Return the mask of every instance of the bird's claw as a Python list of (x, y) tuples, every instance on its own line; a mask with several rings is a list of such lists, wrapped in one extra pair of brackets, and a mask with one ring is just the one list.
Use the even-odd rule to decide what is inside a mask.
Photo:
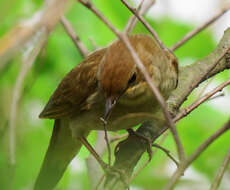
[(127, 130), (129, 134), (129, 135), (133, 135), (143, 140), (147, 143), (147, 150), (146, 150), (148, 154), (149, 158), (149, 162), (151, 161), (152, 157), (152, 143), (150, 139), (146, 137), (141, 134), (138, 133), (132, 129), (127, 129)]

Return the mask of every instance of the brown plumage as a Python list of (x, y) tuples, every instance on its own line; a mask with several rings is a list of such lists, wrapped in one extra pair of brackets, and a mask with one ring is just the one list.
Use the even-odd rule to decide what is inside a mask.
[[(91, 130), (103, 130), (100, 118), (107, 111), (111, 109), (111, 104), (116, 103), (108, 119), (107, 129), (113, 131), (127, 129), (145, 121), (154, 119), (154, 114), (160, 106), (150, 90), (141, 73), (137, 68), (130, 53), (119, 39), (106, 48), (97, 51), (93, 53), (66, 75), (53, 94), (39, 117), (44, 118), (56, 119), (53, 135), (41, 170), (35, 186), (35, 190), (46, 189), (52, 189), (60, 179), (70, 161), (77, 153), (81, 146), (81, 139), (87, 136)], [(172, 90), (176, 88), (178, 74), (177, 59), (172, 53), (161, 50), (153, 39), (145, 35), (133, 35), (128, 38), (149, 73), (154, 83), (159, 89), (164, 97), (167, 98)], [(63, 150), (63, 142), (70, 150), (65, 152), (65, 157), (60, 160), (60, 154)], [(43, 176), (52, 176), (51, 182), (45, 180)]]
[(44, 109), (39, 116), (41, 118), (46, 118), (55, 119), (69, 116), (76, 112), (78, 112), (83, 109), (86, 105), (86, 100), (90, 95), (94, 93), (97, 87), (97, 80), (96, 75), (98, 67), (98, 63), (99, 63), (104, 54), (106, 49), (102, 49), (97, 51), (90, 55), (81, 63), (69, 72), (63, 79), (51, 97)]

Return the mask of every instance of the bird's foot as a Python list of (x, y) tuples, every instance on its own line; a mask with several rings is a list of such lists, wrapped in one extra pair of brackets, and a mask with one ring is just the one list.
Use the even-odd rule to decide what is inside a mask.
[(149, 162), (151, 161), (152, 157), (152, 146), (153, 144), (150, 139), (146, 137), (139, 133), (138, 133), (132, 129), (130, 128), (131, 129), (127, 129), (127, 130), (129, 134), (129, 135), (133, 135), (143, 140), (147, 143), (147, 150), (146, 150), (148, 154), (149, 158)]
[(134, 135), (139, 138), (140, 138), (145, 141), (146, 141), (147, 145), (148, 145), (147, 148), (147, 152), (149, 156), (149, 161), (151, 161), (152, 157), (152, 147), (158, 148), (159, 149), (163, 151), (177, 166), (178, 168), (179, 163), (177, 161), (170, 153), (170, 151), (157, 144), (153, 144), (151, 141), (151, 140), (144, 136), (138, 133), (132, 129), (127, 129), (127, 130), (129, 134), (130, 135)]

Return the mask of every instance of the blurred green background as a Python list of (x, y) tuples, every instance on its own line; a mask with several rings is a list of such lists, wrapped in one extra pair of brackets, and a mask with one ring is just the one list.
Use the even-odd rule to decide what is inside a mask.
[[(8, 124), (9, 113), (13, 89), (18, 72), (20, 68), (20, 56), (16, 56), (0, 74), (0, 189), (5, 190), (11, 189), (20, 190), (31, 189), (38, 173), (46, 150), (48, 145), (52, 129), (53, 121), (49, 120), (39, 120), (38, 115), (61, 80), (67, 73), (83, 59), (69, 37), (65, 32), (60, 22), (51, 34), (46, 45), (37, 58), (35, 63), (26, 78), (23, 89), (23, 94), (20, 100), (17, 118), (16, 139), (16, 166), (14, 171), (12, 171), (9, 162), (9, 147)], [(211, 101), (204, 104), (191, 114), (179, 122), (179, 134), (185, 147), (186, 153), (189, 154), (199, 145), (225, 122), (229, 116), (219, 108), (212, 105)], [(93, 39), (98, 47), (103, 47), (110, 43), (116, 38), (112, 32), (99, 20), (90, 12), (79, 4), (74, 3), (66, 14), (66, 16), (73, 26), (75, 30), (89, 50), (93, 50), (93, 46), (89, 39)], [(197, 159), (192, 166), (192, 173), (191, 178), (184, 178), (180, 185), (191, 186), (194, 182), (207, 184), (211, 182), (227, 151), (230, 134), (226, 133), (220, 138)], [(166, 183), (171, 173), (174, 166), (168, 158), (162, 152), (158, 151), (151, 162), (133, 181), (131, 187), (149, 190), (152, 189), (161, 189)], [(40, 0), (33, 1), (25, 0), (0, 0), (0, 38), (17, 23), (24, 19), (31, 17), (35, 11), (39, 10), (44, 2)], [(207, 55), (215, 48), (217, 44), (214, 40), (211, 30), (205, 30), (195, 37), (189, 42), (175, 52), (180, 62), (180, 66), (192, 63)], [(57, 189), (61, 190), (82, 189), (90, 189), (90, 185), (84, 160), (89, 154), (83, 147), (78, 157), (72, 164), (66, 172), (58, 186)], [(166, 17), (156, 19), (145, 17), (155, 29), (165, 44), (169, 47), (179, 40), (182, 36), (195, 27)], [(92, 1), (116, 27), (120, 29), (124, 28), (131, 14), (121, 3), (116, 0)], [(216, 78), (210, 83), (214, 86), (227, 79), (230, 75), (228, 70), (214, 77)], [(170, 150), (176, 156), (175, 145), (170, 135), (162, 145)], [(198, 89), (194, 91), (185, 104), (187, 105), (196, 99), (203, 85)], [(142, 25), (139, 22), (132, 33), (148, 33)], [(92, 133), (89, 138), (90, 142), (94, 143), (96, 139), (96, 133)], [(146, 154), (136, 168), (141, 166), (147, 158)], [(229, 93), (229, 86), (224, 92)], [(222, 97), (218, 99), (226, 99), (226, 97)]]

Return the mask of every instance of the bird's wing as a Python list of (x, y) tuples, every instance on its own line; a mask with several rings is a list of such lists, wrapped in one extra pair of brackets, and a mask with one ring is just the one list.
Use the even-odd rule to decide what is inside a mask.
[(50, 98), (48, 102), (43, 110), (39, 116), (41, 118), (49, 118), (53, 119), (62, 118), (68, 116), (70, 116), (77, 111), (82, 110), (86, 103), (87, 98), (94, 93), (97, 89), (97, 72), (99, 63), (105, 53), (106, 49), (105, 48), (95, 52), (90, 55), (81, 63), (68, 73), (61, 82), (58, 87)]

